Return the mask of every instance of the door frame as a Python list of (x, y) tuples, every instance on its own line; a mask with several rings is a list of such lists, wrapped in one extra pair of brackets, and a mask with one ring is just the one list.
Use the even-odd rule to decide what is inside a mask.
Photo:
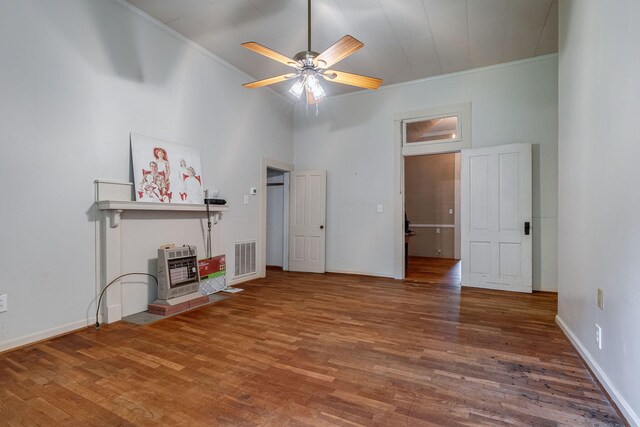
[(274, 169), (285, 172), (284, 206), (283, 231), (285, 235), (283, 237), (283, 270), (288, 270), (289, 242), (288, 243), (289, 223), (289, 193), (287, 184), (288, 178), (288, 172), (292, 172), (295, 167), (291, 164), (262, 156), (260, 175), (261, 179), (260, 192), (260, 228), (259, 261), (259, 266), (258, 277), (266, 277), (266, 248), (267, 244), (266, 240), (267, 216), (267, 169)]
[[(401, 280), (405, 278), (405, 265), (404, 261), (405, 241), (405, 227), (404, 218), (405, 200), (404, 189), (405, 157), (410, 156), (449, 153), (459, 153), (462, 148), (471, 148), (471, 102), (459, 104), (395, 113), (393, 118), (394, 146), (394, 217), (393, 228), (394, 254), (393, 258), (394, 270), (394, 279)], [(457, 114), (460, 120), (461, 138), (457, 141), (446, 143), (416, 146), (403, 150), (403, 123), (407, 120), (423, 117), (427, 119), (439, 116), (449, 116)], [(456, 238), (458, 237), (460, 226), (459, 221), (460, 217), (459, 212), (462, 206), (456, 206)], [(456, 204), (460, 199), (460, 184), (456, 182), (455, 190)], [(456, 253), (460, 253), (459, 243), (455, 243), (458, 245)]]

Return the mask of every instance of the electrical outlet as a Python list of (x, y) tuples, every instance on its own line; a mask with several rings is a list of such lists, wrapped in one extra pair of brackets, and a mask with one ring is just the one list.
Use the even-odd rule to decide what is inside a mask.
[(597, 307), (603, 310), (604, 309), (603, 302), (603, 290), (599, 288), (597, 290)]
[(378, 204), (377, 207), (377, 211), (378, 213), (382, 213), (383, 211), (383, 206), (382, 204)]
[(7, 294), (2, 294), (4, 295), (0, 295), (0, 312), (4, 312), (8, 311), (8, 305), (7, 307), (8, 302), (8, 298)]
[(436, 234), (440, 234), (441, 232), (440, 228), (436, 228)]
[(450, 215), (453, 214), (453, 209), (449, 209), (448, 212)]
[(248, 195), (244, 195), (244, 203), (246, 206), (249, 202), (249, 197)]
[(598, 347), (598, 349), (602, 350), (602, 332), (601, 327), (597, 324), (595, 324), (596, 330), (596, 343)]

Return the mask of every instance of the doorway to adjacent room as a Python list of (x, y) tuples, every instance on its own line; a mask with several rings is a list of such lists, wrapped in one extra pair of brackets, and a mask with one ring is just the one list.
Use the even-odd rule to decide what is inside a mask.
[(267, 195), (266, 224), (266, 257), (265, 262), (267, 268), (272, 268), (288, 270), (288, 221), (289, 199), (289, 172), (271, 168), (267, 168), (266, 197)]
[(440, 283), (444, 277), (447, 283), (460, 283), (461, 272), (460, 267), (461, 254), (460, 225), (460, 153), (443, 153), (429, 155), (407, 156), (404, 161), (405, 261), (405, 275), (406, 279), (424, 283)]
[(263, 157), (261, 162), (260, 209), (260, 237), (258, 261), (259, 277), (266, 277), (267, 264), (275, 264), (276, 268), (288, 270), (289, 252), (289, 193), (290, 173), (293, 169), (293, 165), (280, 161)]

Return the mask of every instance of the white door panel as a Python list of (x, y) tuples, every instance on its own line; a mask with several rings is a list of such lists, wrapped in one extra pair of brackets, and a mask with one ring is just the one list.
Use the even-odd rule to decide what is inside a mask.
[(500, 146), (462, 150), (461, 188), (462, 192), (462, 285), (469, 286), (527, 292), (532, 292), (532, 233), (525, 233), (525, 223), (531, 223), (531, 144), (514, 144)]
[(290, 253), (289, 270), (294, 271), (325, 273), (325, 227), (326, 205), (326, 171), (293, 171), (290, 190), (290, 222), (291, 226), (290, 237)]

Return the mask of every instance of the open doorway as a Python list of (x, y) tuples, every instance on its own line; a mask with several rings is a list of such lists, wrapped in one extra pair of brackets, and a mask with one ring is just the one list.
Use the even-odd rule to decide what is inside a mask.
[(265, 261), (267, 270), (272, 269), (288, 270), (288, 235), (289, 177), (289, 172), (267, 167), (266, 196), (266, 248)]
[[(284, 194), (282, 211), (282, 268), (288, 270), (289, 232), (289, 172), (293, 170), (293, 165), (280, 161), (263, 157), (261, 161), (260, 172), (261, 179), (260, 184), (260, 237), (258, 261), (259, 277), (266, 277), (267, 253), (267, 198), (269, 190), (268, 182), (271, 174), (271, 181), (278, 181), (274, 176), (283, 175), (284, 184), (282, 190)], [(276, 202), (271, 202), (272, 207), (278, 206)], [(274, 218), (280, 218), (277, 214)]]
[(454, 283), (459, 284), (461, 280), (460, 196), (460, 153), (443, 153), (439, 154), (408, 156), (404, 157), (405, 268), (405, 279), (423, 283)]

